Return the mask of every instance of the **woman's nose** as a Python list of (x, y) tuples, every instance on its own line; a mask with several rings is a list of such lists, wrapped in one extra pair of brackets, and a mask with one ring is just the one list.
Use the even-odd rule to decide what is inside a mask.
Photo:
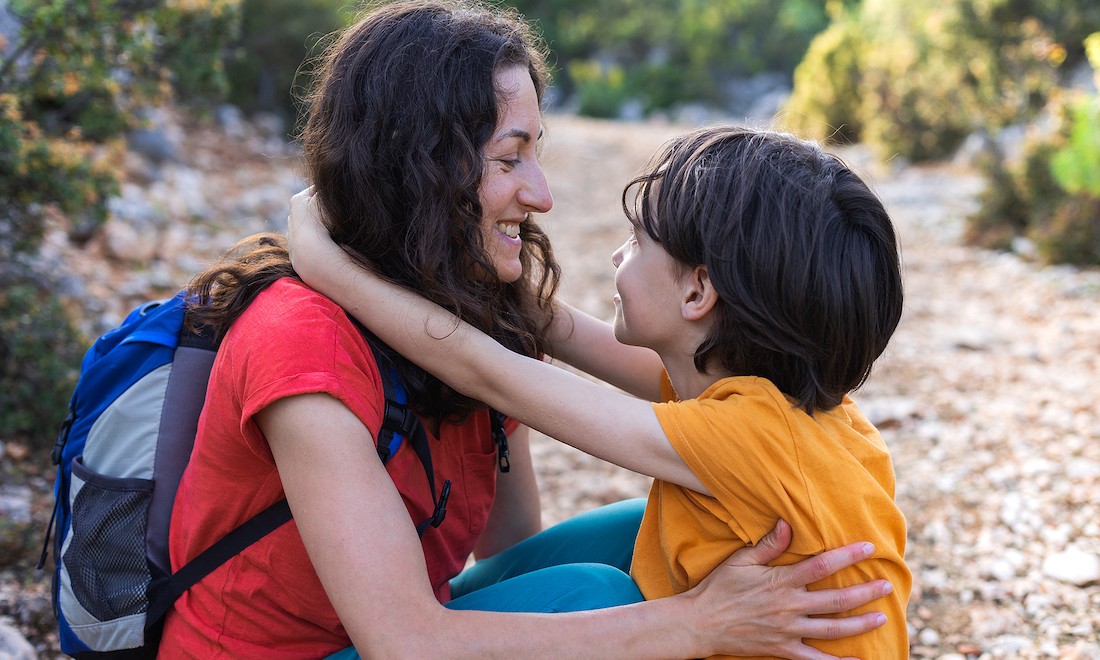
[(612, 253), (611, 258), (612, 263), (615, 268), (618, 268), (622, 262), (622, 253), (625, 246), (625, 243)]
[(548, 212), (553, 207), (553, 198), (544, 173), (541, 167), (536, 164), (520, 192), (520, 202), (532, 211), (542, 213)]

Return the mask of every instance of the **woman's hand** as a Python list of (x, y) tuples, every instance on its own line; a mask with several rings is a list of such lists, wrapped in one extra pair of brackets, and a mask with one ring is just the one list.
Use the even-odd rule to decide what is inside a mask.
[(871, 556), (874, 547), (868, 543), (857, 543), (829, 551), (789, 566), (771, 567), (765, 564), (780, 556), (792, 539), (790, 525), (780, 520), (774, 529), (755, 546), (744, 548), (734, 553), (687, 595), (694, 599), (699, 616), (711, 621), (714, 628), (702, 627), (715, 633), (713, 652), (737, 655), (771, 655), (797, 660), (827, 660), (836, 658), (804, 644), (801, 639), (838, 639), (874, 630), (886, 622), (885, 614), (871, 613), (841, 618), (816, 618), (812, 615), (839, 614), (891, 593), (892, 587), (887, 581), (880, 580), (843, 588), (808, 591), (807, 586)]

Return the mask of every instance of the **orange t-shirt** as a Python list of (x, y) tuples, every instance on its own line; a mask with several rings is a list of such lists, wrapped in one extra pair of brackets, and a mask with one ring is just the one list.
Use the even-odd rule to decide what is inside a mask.
[(895, 480), (891, 461), (883, 439), (848, 397), (837, 408), (811, 416), (796, 407), (766, 378), (733, 376), (714, 383), (697, 399), (677, 401), (666, 374), (661, 385), (666, 403), (654, 404), (655, 412), (672, 446), (712, 494), (712, 498), (659, 479), (654, 482), (637, 539), (631, 573), (647, 600), (681, 593), (696, 585), (736, 549), (757, 543), (782, 518), (792, 525), (794, 541), (774, 565), (787, 565), (855, 541), (871, 541), (877, 549), (873, 557), (809, 587), (819, 589), (853, 585), (871, 579), (888, 579), (895, 589), (891, 595), (845, 614), (884, 611), (889, 622), (871, 633), (837, 641), (805, 640), (809, 644), (833, 655), (883, 659), (908, 657), (908, 640), (905, 612), (912, 579), (904, 560), (907, 523), (894, 501)]

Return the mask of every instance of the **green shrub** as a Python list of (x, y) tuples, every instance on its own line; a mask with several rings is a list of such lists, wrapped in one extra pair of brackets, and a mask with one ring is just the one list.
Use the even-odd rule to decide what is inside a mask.
[(28, 282), (10, 283), (0, 291), (0, 438), (21, 438), (37, 449), (48, 450), (61, 421), (78, 374), (83, 348), (82, 340), (74, 330), (69, 318), (57, 299), (35, 284)]
[[(983, 168), (991, 183), (982, 197), (980, 210), (969, 218), (965, 238), (975, 244), (997, 249), (1004, 248), (1016, 236), (1025, 236), (1035, 243), (1040, 258), (1046, 263), (1064, 263), (1093, 266), (1100, 265), (1100, 118), (1100, 95), (1069, 92), (1054, 96), (1047, 109), (1054, 127), (1047, 133), (1031, 139), (1025, 146), (1022, 163), (1014, 167), (1007, 165), (1000, 159), (994, 159)], [(1100, 32), (1088, 40), (1090, 58), (1100, 77)]]
[[(825, 0), (510, 0), (537, 27), (556, 57), (559, 75), (555, 82), (565, 96), (583, 93), (587, 98), (601, 93), (587, 88), (591, 79), (574, 79), (575, 63), (596, 60), (622, 68), (624, 75), (622, 97), (640, 100), (648, 111), (665, 109), (679, 103), (696, 101), (722, 103), (727, 91), (720, 87), (723, 80), (765, 72), (792, 73), (815, 34), (826, 27)], [(597, 111), (607, 114), (606, 108), (596, 102)]]
[(977, 130), (993, 131), (1034, 118), (1058, 85), (1059, 66), (1079, 60), (1085, 52), (1075, 40), (1083, 25), (1098, 25), (1100, 10), (1094, 0), (948, 0), (936, 3), (901, 3), (890, 0), (866, 0), (853, 11), (831, 11), (832, 24), (815, 42), (800, 66), (784, 122), (797, 130), (820, 138), (834, 128), (849, 124), (858, 135), (884, 158), (899, 156), (912, 160), (931, 160), (951, 156), (967, 135)]
[(1039, 219), (1031, 233), (1031, 237), (1035, 242), (1041, 258), (1048, 263), (1063, 263), (1084, 266), (1100, 266), (1100, 197), (1078, 194), (1065, 197), (1051, 215)]
[(172, 35), (159, 41), (156, 58), (168, 73), (171, 88), (177, 97), (196, 107), (202, 107), (207, 103), (225, 98), (231, 88), (224, 64), (229, 54), (230, 44), (239, 38), (241, 26), (242, 0), (168, 0), (152, 14), (159, 35)]
[(265, 111), (274, 112), (292, 120), (296, 115), (294, 86), (305, 81), (296, 80), (296, 74), (319, 40), (347, 23), (349, 2), (341, 0), (241, 0), (241, 28), (226, 63), (226, 69), (231, 85), (229, 100), (247, 112)]
[(117, 192), (126, 131), (141, 124), (139, 111), (178, 96), (185, 101), (206, 102), (225, 92), (225, 81), (220, 62), (238, 20), (238, 0), (7, 0), (5, 8), (19, 29), (0, 52), (0, 425), (0, 436), (19, 435), (35, 446), (49, 448), (81, 360), (82, 341), (65, 314), (61, 301), (52, 297), (45, 282), (52, 274), (29, 272), (43, 233), (43, 217), (48, 213), (64, 215), (70, 226), (85, 234), (107, 219), (107, 200)]
[(963, 239), (966, 243), (996, 250), (1010, 250), (1014, 239), (1026, 233), (1029, 220), (1029, 214), (1015, 176), (1008, 169), (1000, 153), (987, 153), (980, 159), (979, 166), (988, 183), (979, 197), (980, 206), (978, 211), (967, 218)]
[(239, 0), (147, 0), (135, 2), (91, 0), (10, 0), (6, 8), (21, 26), (16, 39), (0, 58), (0, 140), (5, 148), (0, 161), (0, 253), (33, 252), (39, 242), (41, 205), (53, 205), (81, 225), (106, 219), (106, 199), (115, 192), (122, 134), (140, 124), (138, 110), (170, 99), (174, 93), (191, 102), (207, 101), (225, 90), (220, 61), (238, 19)]
[(598, 61), (572, 61), (568, 70), (576, 86), (579, 112), (584, 115), (601, 118), (616, 118), (623, 103), (629, 98), (624, 71), (620, 66), (603, 67)]
[(1070, 133), (1065, 145), (1051, 156), (1051, 167), (1054, 177), (1064, 190), (1072, 194), (1084, 194), (1100, 198), (1100, 97), (1093, 96), (1079, 99), (1068, 109), (1071, 114)]
[[(17, 253), (33, 253), (37, 248), (43, 232), (41, 205), (51, 204), (77, 221), (73, 224), (99, 224), (107, 219), (107, 198), (118, 191), (114, 173), (121, 151), (121, 142), (100, 146), (88, 141), (47, 136), (32, 122), (26, 121), (19, 108), (18, 97), (12, 94), (0, 94), (0, 256), (9, 261)], [(69, 135), (78, 136), (78, 129), (70, 129)]]
[(862, 126), (860, 118), (860, 84), (861, 76), (860, 53), (864, 50), (862, 28), (850, 11), (842, 11), (834, 19), (830, 26), (812, 41), (804, 58), (794, 71), (794, 90), (781, 115), (780, 122), (786, 129), (812, 139), (842, 143), (853, 143), (860, 140)]
[(1055, 68), (1058, 52), (1048, 30), (1036, 20), (1007, 21), (998, 15), (999, 3), (976, 4), (963, 0), (927, 5), (920, 3), (894, 3), (887, 0), (868, 0), (863, 7), (864, 24), (877, 26), (862, 59), (861, 108), (865, 140), (874, 146), (883, 158), (899, 155), (916, 161), (949, 157), (969, 134), (980, 128), (995, 129), (1033, 117), (1056, 83)]

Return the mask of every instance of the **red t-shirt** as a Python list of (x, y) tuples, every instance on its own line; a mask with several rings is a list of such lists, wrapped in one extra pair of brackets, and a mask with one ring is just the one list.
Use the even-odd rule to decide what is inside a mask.
[[(227, 333), (216, 358), (192, 457), (180, 484), (171, 523), (170, 548), (173, 571), (258, 512), (285, 496), (268, 444), (252, 417), (279, 398), (323, 391), (340, 400), (376, 435), (385, 399), (376, 365), (367, 343), (339, 306), (289, 277), (275, 283), (262, 292)], [(351, 644), (316, 575), (293, 520), (243, 551), (183, 595), (168, 615), (160, 657), (293, 658), (323, 657)], [(437, 492), (446, 478), (453, 483), (444, 524), (425, 533), (422, 542), (430, 579), (440, 603), (449, 600), (449, 580), (461, 571), (487, 521), (496, 489), (496, 454), (487, 413), (478, 412), (459, 425), (443, 424), (438, 438), (429, 436)], [(414, 525), (429, 517), (434, 507), (421, 462), (406, 441), (385, 466), (404, 500)], [(370, 511), (348, 511), (347, 526)], [(362, 451), (375, 453), (373, 445), (365, 445)]]

